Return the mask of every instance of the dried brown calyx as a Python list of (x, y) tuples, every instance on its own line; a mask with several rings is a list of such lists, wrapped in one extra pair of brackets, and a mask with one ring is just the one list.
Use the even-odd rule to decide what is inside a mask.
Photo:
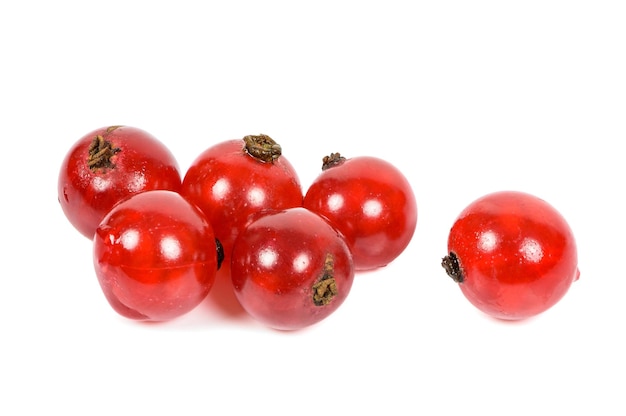
[(342, 154), (338, 153), (332, 153), (328, 156), (325, 156), (322, 161), (323, 162), (322, 167), (323, 171), (338, 165), (340, 165), (346, 161), (346, 158), (340, 155)]
[(334, 275), (334, 259), (331, 253), (326, 254), (323, 273), (312, 287), (313, 293), (313, 301), (316, 306), (323, 306), (329, 304), (338, 293), (336, 282)]
[(442, 260), (442, 266), (450, 277), (457, 283), (461, 283), (464, 281), (464, 277), (462, 269), (459, 263), (458, 258), (454, 252), (450, 252), (449, 255), (445, 256)]
[[(91, 170), (115, 168), (112, 159), (113, 157), (122, 150), (116, 147), (102, 135), (96, 135), (94, 138), (88, 150), (88, 157), (87, 162), (88, 166)], [(114, 130), (120, 126), (112, 126), (107, 129), (105, 134), (107, 134)]]
[(245, 144), (244, 149), (248, 154), (263, 162), (272, 163), (280, 157), (282, 153), (282, 149), (280, 145), (274, 141), (271, 137), (263, 134), (257, 135), (249, 135), (244, 137), (243, 140)]

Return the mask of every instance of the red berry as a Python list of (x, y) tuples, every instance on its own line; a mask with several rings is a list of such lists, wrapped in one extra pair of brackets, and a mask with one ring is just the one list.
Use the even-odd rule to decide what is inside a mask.
[(254, 221), (237, 237), (232, 254), (231, 275), (236, 296), (243, 307), (251, 316), (268, 326), (278, 329), (293, 330), (310, 326), (329, 316), (344, 302), (352, 286), (354, 271), (351, 255), (342, 237), (320, 216), (303, 208), (293, 208), (263, 216)]
[(369, 269), (384, 266), (399, 256), (408, 245), (415, 231), (417, 219), (417, 206), (414, 194), (406, 177), (392, 164), (379, 158), (362, 156), (347, 159), (337, 154), (332, 154), (324, 159), (323, 170), (310, 186), (304, 197), (304, 207), (323, 216), (345, 236), (352, 253), (356, 270)]
[(573, 281), (578, 280), (577, 251), (574, 236), (568, 224), (556, 209), (543, 200), (527, 193), (504, 191), (486, 195), (473, 202), (462, 211), (451, 228), (448, 240), (448, 255), (442, 260), (442, 265), (453, 279), (458, 282), (462, 292), (473, 305), (487, 314), (500, 319), (515, 320), (534, 316), (545, 311), (554, 305), (565, 295)]
[(81, 233), (91, 239), (99, 223), (115, 204), (130, 196), (147, 190), (160, 189), (178, 191), (182, 182), (177, 162), (171, 152), (159, 141), (147, 132), (134, 127), (122, 126), (113, 126), (95, 130), (84, 136), (75, 143), (66, 155), (61, 167), (58, 180), (58, 198), (64, 213), (72, 225)]
[(181, 194), (195, 204), (203, 211), (213, 226), (217, 237), (224, 247), (226, 259), (230, 259), (230, 253), (236, 237), (255, 216), (267, 210), (279, 210), (302, 205), (302, 192), (299, 180), (294, 168), (282, 154), (280, 146), (267, 135), (247, 136), (240, 140), (230, 140), (213, 145), (200, 154), (192, 164), (183, 178)]
[(104, 294), (111, 305), (119, 314), (131, 319), (161, 321), (175, 318), (195, 308), (208, 294), (214, 282), (218, 266), (215, 237), (211, 226), (199, 209), (191, 204), (176, 192), (161, 190), (153, 190), (134, 195), (116, 205), (104, 219), (95, 232), (94, 243), (94, 264), (96, 273)]

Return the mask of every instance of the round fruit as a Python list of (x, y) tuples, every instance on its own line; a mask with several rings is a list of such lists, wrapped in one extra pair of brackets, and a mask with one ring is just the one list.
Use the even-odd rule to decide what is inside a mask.
[(345, 300), (351, 288), (354, 277), (354, 268), (350, 252), (343, 238), (320, 216), (303, 208), (293, 208), (263, 216), (253, 222), (237, 237), (232, 254), (231, 275), (236, 296), (244, 309), (254, 318), (270, 327), (285, 330), (295, 330), (315, 324), (333, 313)]
[(562, 298), (579, 275), (577, 264), (577, 250), (574, 236), (568, 224), (556, 209), (543, 200), (527, 193), (511, 191), (503, 191), (486, 195), (473, 202), (462, 211), (452, 226), (448, 240), (448, 255), (443, 258), (442, 265), (450, 276), (456, 281), (467, 299), (475, 306), (487, 314), (500, 319), (517, 320), (534, 316), (545, 311), (554, 305)]
[(364, 156), (345, 159), (338, 152), (324, 158), (322, 171), (308, 189), (304, 197), (304, 207), (323, 216), (345, 236), (353, 256), (356, 270), (371, 269), (384, 266), (399, 256), (408, 245), (415, 231), (417, 219), (417, 206), (414, 194), (408, 180), (395, 166), (380, 158)]
[(112, 126), (92, 131), (77, 141), (65, 156), (58, 178), (58, 199), (64, 213), (72, 225), (81, 233), (91, 239), (98, 224), (116, 203), (130, 196), (148, 190), (159, 189), (179, 191), (181, 183), (181, 177), (177, 162), (171, 152), (159, 141), (147, 132), (137, 128), (125, 126)]
[(198, 156), (184, 176), (181, 193), (186, 198), (198, 206), (205, 214), (213, 226), (217, 237), (223, 245), (225, 254), (228, 262), (236, 236), (255, 216), (267, 210), (280, 210), (302, 205), (302, 192), (299, 180), (294, 168), (282, 154), (280, 146), (267, 135), (247, 136), (242, 139), (221, 142), (210, 147)]
[(195, 308), (208, 294), (214, 282), (218, 266), (218, 252), (212, 227), (198, 208), (192, 205), (176, 192), (162, 190), (153, 190), (134, 195), (116, 205), (104, 219), (95, 232), (93, 253), (95, 270), (106, 299), (119, 314), (128, 318), (140, 320), (162, 321), (176, 318)]

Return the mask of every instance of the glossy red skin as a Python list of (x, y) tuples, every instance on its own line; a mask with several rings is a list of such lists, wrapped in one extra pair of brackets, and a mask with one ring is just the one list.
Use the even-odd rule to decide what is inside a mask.
[(391, 163), (376, 157), (362, 156), (347, 159), (341, 164), (323, 170), (313, 182), (304, 196), (304, 206), (328, 219), (345, 237), (351, 250), (356, 270), (373, 269), (387, 265), (401, 254), (409, 244), (415, 232), (417, 220), (417, 205), (413, 191), (406, 177)]
[[(134, 127), (121, 126), (109, 132), (105, 127), (90, 132), (77, 141), (67, 153), (62, 163), (58, 181), (58, 198), (64, 213), (72, 225), (87, 238), (91, 239), (99, 223), (116, 203), (134, 194), (148, 190), (159, 189), (179, 191), (181, 184), (181, 176), (177, 162), (170, 150), (153, 136), (147, 132)], [(99, 134), (121, 150), (111, 158), (114, 168), (102, 168), (93, 170), (88, 167), (89, 148), (94, 139)]]
[[(231, 276), (236, 296), (244, 309), (253, 317), (267, 326), (282, 330), (297, 330), (317, 323), (331, 315), (344, 301), (348, 295), (354, 279), (354, 268), (349, 250), (342, 237), (321, 217), (303, 208), (293, 208), (258, 218), (237, 238), (232, 255)], [(337, 284), (337, 294), (325, 305), (317, 306), (313, 300), (313, 286), (324, 273), (326, 257), (329, 252), (334, 260), (333, 274)]]
[(283, 155), (273, 162), (263, 162), (248, 154), (244, 149), (244, 140), (237, 139), (221, 142), (208, 148), (196, 158), (184, 176), (181, 194), (201, 208), (213, 226), (217, 237), (224, 247), (225, 261), (229, 261), (232, 248), (236, 237), (253, 218), (267, 210), (280, 210), (302, 205), (302, 191), (299, 179), (295, 170), (288, 160)]
[(459, 285), (464, 295), (474, 306), (493, 317), (508, 320), (525, 319), (542, 313), (557, 303), (566, 293), (579, 274), (577, 266), (577, 248), (572, 230), (559, 212), (545, 201), (529, 194), (511, 191), (504, 191), (483, 196), (464, 209), (456, 220), (449, 234), (448, 251), (456, 254), (465, 280)]
[(116, 205), (97, 228), (93, 243), (94, 267), (104, 295), (115, 311), (127, 318), (138, 320), (163, 321), (176, 318), (192, 310), (206, 297), (213, 285), (217, 270), (217, 257), (214, 233), (211, 226), (199, 209), (173, 191), (153, 190), (132, 196)]

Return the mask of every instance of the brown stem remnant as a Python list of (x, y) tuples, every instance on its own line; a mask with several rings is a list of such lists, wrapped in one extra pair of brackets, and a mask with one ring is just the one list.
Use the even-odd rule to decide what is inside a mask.
[(248, 154), (263, 162), (272, 163), (280, 157), (282, 153), (282, 147), (270, 137), (261, 133), (260, 135), (249, 135), (244, 137), (243, 140), (245, 144), (244, 149)]
[(215, 238), (216, 247), (217, 261), (217, 270), (220, 270), (221, 267), (225, 257), (224, 249), (219, 239)]
[(340, 153), (331, 153), (330, 155), (323, 158), (322, 171), (326, 170), (332, 167), (340, 165), (346, 161), (346, 158), (340, 155)]
[[(88, 150), (88, 158), (87, 162), (88, 166), (91, 170), (113, 168), (114, 165), (111, 158), (122, 150), (119, 148), (113, 147), (113, 144), (107, 140), (101, 135), (97, 135), (92, 142)], [(111, 126), (106, 132), (110, 132), (109, 129), (115, 129)]]
[(329, 252), (326, 256), (324, 266), (324, 270), (319, 280), (312, 286), (313, 292), (313, 301), (316, 306), (323, 306), (329, 304), (338, 293), (336, 282), (334, 275), (334, 258)]
[(454, 252), (450, 252), (449, 255), (444, 257), (441, 264), (446, 271), (449, 276), (457, 283), (462, 283), (464, 280), (464, 276), (463, 271), (459, 263), (458, 258)]

